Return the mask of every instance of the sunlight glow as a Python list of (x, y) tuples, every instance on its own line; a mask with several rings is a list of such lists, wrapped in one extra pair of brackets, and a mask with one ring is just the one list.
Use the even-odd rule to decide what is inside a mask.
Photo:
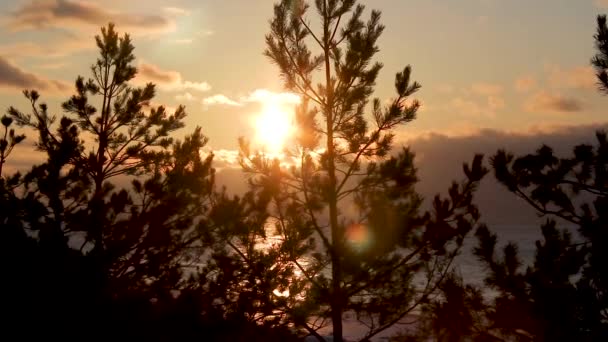
[(256, 141), (266, 149), (266, 151), (276, 153), (281, 151), (285, 146), (286, 141), (294, 133), (293, 116), (288, 111), (272, 101), (265, 104), (261, 113), (255, 120)]

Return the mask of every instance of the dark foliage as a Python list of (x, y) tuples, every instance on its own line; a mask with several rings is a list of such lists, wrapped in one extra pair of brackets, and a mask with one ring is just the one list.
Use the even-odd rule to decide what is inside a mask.
[(604, 94), (608, 93), (608, 72), (607, 74), (608, 66), (608, 27), (606, 23), (606, 15), (601, 15), (597, 17), (597, 32), (594, 37), (597, 51), (596, 55), (592, 59), (591, 63), (595, 68), (598, 81), (599, 90)]
[[(605, 132), (597, 132), (595, 145), (582, 144), (574, 147), (572, 155), (567, 158), (557, 157), (549, 146), (541, 146), (535, 153), (517, 157), (503, 150), (497, 152), (491, 159), (495, 178), (511, 192), (525, 201), (547, 220), (540, 228), (543, 238), (537, 242), (534, 262), (526, 267), (519, 256), (517, 243), (511, 241), (499, 251), (497, 235), (483, 225), (475, 232), (479, 243), (474, 252), (486, 269), (484, 289), (467, 286), (457, 281), (442, 290), (442, 296), (432, 301), (423, 317), (422, 329), (414, 339), (425, 339), (430, 336), (441, 341), (608, 341), (608, 207), (608, 140)], [(607, 92), (608, 31), (605, 16), (599, 16), (596, 38), (597, 55), (591, 60), (596, 69), (601, 92)], [(450, 320), (445, 314), (453, 315)]]
[[(225, 196), (214, 191), (214, 171), (211, 165), (213, 155), (203, 158), (200, 152), (207, 140), (198, 127), (181, 141), (171, 139), (171, 133), (184, 125), (185, 109), (181, 106), (171, 115), (163, 108), (148, 105), (155, 95), (154, 85), (148, 84), (142, 88), (132, 87), (128, 82), (138, 73), (134, 65), (133, 46), (128, 35), (119, 37), (110, 23), (96, 39), (100, 57), (91, 68), (93, 77), (89, 81), (79, 76), (75, 82), (76, 94), (62, 105), (64, 114), (58, 118), (51, 114), (35, 90), (23, 92), (31, 106), (28, 114), (12, 107), (2, 119), (3, 133), (0, 143), (0, 172), (15, 148), (26, 136), (14, 133), (13, 124), (30, 128), (37, 136), (36, 149), (46, 156), (46, 161), (24, 173), (0, 174), (0, 265), (2, 271), (2, 339), (59, 338), (65, 340), (124, 340), (171, 341), (189, 339), (220, 341), (248, 341), (289, 340), (295, 338), (292, 330), (271, 325), (262, 325), (245, 318), (246, 307), (233, 309), (219, 304), (228, 287), (221, 279), (201, 279), (196, 269), (201, 263), (209, 262), (205, 255), (212, 245), (209, 241), (210, 230), (228, 218), (221, 211)], [(231, 225), (247, 225), (240, 217), (230, 217)], [(245, 292), (245, 287), (237, 282), (231, 290)]]

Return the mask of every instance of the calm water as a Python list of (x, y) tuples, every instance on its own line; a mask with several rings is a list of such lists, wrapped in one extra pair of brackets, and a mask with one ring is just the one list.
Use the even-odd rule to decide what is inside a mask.
[[(509, 242), (515, 242), (518, 246), (520, 259), (523, 264), (522, 269), (534, 262), (535, 248), (536, 241), (542, 239), (542, 235), (538, 224), (531, 224), (529, 225), (491, 225), (489, 229), (498, 235), (498, 252)], [(461, 255), (458, 256), (454, 266), (461, 275), (466, 283), (478, 285), (483, 285), (484, 271), (483, 265), (479, 262), (473, 254), (473, 248), (478, 244), (473, 232), (465, 241)], [(344, 321), (344, 335), (347, 340), (356, 340), (364, 335), (368, 331), (366, 327), (352, 319), (346, 317)], [(375, 337), (371, 341), (386, 341), (388, 337), (403, 329), (407, 329), (407, 325), (396, 325)], [(331, 325), (321, 331), (322, 334), (330, 335), (331, 331)], [(570, 229), (573, 233), (575, 229)]]
[[(519, 257), (524, 267), (534, 262), (535, 246), (536, 241), (542, 239), (542, 235), (539, 225), (494, 225), (489, 226), (490, 230), (498, 235), (498, 246), (497, 251), (499, 256), (501, 255), (503, 246), (510, 242), (516, 243), (518, 247)], [(465, 240), (461, 254), (457, 258), (455, 266), (458, 271), (461, 275), (466, 283), (478, 285), (483, 285), (484, 269), (482, 265), (473, 254), (473, 249), (477, 244), (477, 240), (473, 233)]]

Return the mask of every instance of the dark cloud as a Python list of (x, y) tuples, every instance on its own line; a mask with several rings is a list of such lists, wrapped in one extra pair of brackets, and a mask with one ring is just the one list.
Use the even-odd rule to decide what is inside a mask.
[(121, 13), (113, 12), (95, 4), (81, 1), (59, 0), (33, 0), (16, 10), (13, 15), (9, 23), (9, 27), (16, 30), (25, 29), (41, 29), (49, 27), (63, 27), (66, 25), (93, 25), (97, 27), (105, 25), (109, 22), (115, 22), (119, 27), (138, 28), (146, 30), (164, 30), (172, 26), (172, 21), (167, 18), (157, 15), (146, 15)]
[(155, 83), (165, 90), (172, 91), (194, 90), (202, 92), (210, 90), (211, 86), (206, 82), (201, 82), (187, 81), (183, 80), (182, 76), (179, 72), (170, 70), (165, 70), (153, 64), (145, 63), (141, 62), (138, 67), (138, 73), (134, 81), (137, 83), (141, 83), (150, 82)]
[(0, 55), (0, 87), (14, 90), (35, 89), (41, 91), (46, 91), (54, 93), (65, 92), (70, 89), (69, 85), (64, 82), (58, 81), (48, 80), (42, 77), (25, 71), (13, 64)]
[[(416, 164), (419, 170), (419, 176), (421, 180), (417, 187), (418, 191), (429, 201), (438, 192), (444, 193), (452, 180), (458, 180), (463, 178), (462, 163), (471, 161), (475, 153), (481, 153), (485, 155), (486, 162), (499, 149), (504, 149), (518, 155), (534, 153), (543, 143), (553, 147), (556, 153), (562, 156), (570, 156), (574, 146), (583, 143), (595, 143), (595, 131), (608, 128), (608, 124), (595, 124), (597, 125), (571, 126), (542, 130), (534, 130), (517, 133), (492, 130), (483, 130), (469, 136), (457, 137), (449, 137), (437, 134), (411, 140), (408, 143), (416, 154)], [(483, 181), (476, 195), (476, 201), (482, 214), (482, 220), (491, 224), (524, 224), (537, 223), (544, 219), (538, 217), (534, 210), (495, 181), (493, 175), (489, 174)]]
[(529, 98), (524, 105), (524, 109), (529, 112), (537, 113), (548, 112), (577, 112), (582, 111), (583, 105), (581, 101), (575, 98), (569, 97), (556, 93), (552, 93), (545, 91), (540, 91)]

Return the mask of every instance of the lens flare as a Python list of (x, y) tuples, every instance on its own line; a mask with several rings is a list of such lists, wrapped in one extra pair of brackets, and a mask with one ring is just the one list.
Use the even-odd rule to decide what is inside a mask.
[(348, 243), (357, 249), (364, 249), (370, 245), (372, 238), (370, 230), (365, 225), (361, 224), (352, 224), (346, 228), (345, 232), (345, 236)]

